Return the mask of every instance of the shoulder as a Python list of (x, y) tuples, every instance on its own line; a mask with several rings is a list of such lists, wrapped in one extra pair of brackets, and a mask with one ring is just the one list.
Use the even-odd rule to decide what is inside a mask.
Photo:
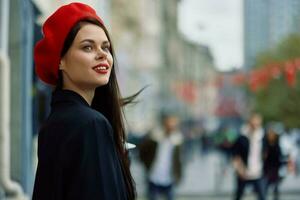
[[(51, 113), (50, 117), (48, 119), (43, 125), (40, 131), (43, 135), (47, 135), (48, 138), (53, 136), (58, 137), (62, 139), (64, 138), (67, 140), (77, 136), (84, 137), (92, 137), (96, 133), (103, 135), (104, 132), (109, 132), (110, 134), (105, 135), (112, 135), (112, 128), (109, 122), (104, 115), (97, 111), (89, 107), (85, 106), (67, 106), (63, 108), (58, 109)], [(84, 134), (88, 132), (90, 134)]]
[(77, 128), (70, 128), (66, 130), (66, 146), (73, 145), (80, 145), (79, 149), (88, 149), (92, 150), (93, 149), (97, 149), (102, 151), (105, 152), (109, 145), (113, 143), (114, 139), (113, 134), (113, 130), (110, 124), (106, 118), (100, 113), (94, 113), (93, 116), (87, 115), (85, 119), (83, 114), (82, 118), (82, 122), (78, 122), (76, 118), (73, 123), (78, 123)]
[(235, 143), (237, 145), (241, 145), (242, 146), (247, 145), (245, 144), (249, 141), (248, 140), (247, 136), (243, 135), (239, 135)]
[[(96, 137), (99, 139), (98, 137), (107, 136), (113, 136), (113, 130), (111, 125), (105, 116), (101, 113), (95, 110), (91, 109), (90, 109), (85, 112), (87, 113), (82, 113), (81, 119), (85, 122), (80, 121), (79, 123), (81, 124), (80, 128), (80, 132), (85, 134), (80, 134), (81, 136), (88, 137)], [(74, 120), (77, 121), (77, 120), (78, 119)]]
[(94, 109), (90, 107), (86, 106), (70, 105), (56, 110), (52, 112), (50, 116), (48, 122), (52, 123), (68, 125), (71, 124), (75, 127), (81, 127), (88, 126), (94, 123), (103, 124), (109, 125), (109, 123), (105, 116), (101, 113)]
[(183, 137), (181, 132), (177, 131), (176, 131), (171, 135), (170, 139), (173, 145), (174, 144), (175, 146), (179, 146), (183, 144)]

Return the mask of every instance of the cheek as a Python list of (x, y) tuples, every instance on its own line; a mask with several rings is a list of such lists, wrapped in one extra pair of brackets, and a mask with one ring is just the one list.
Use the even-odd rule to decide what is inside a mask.
[(89, 56), (80, 54), (75, 54), (77, 55), (74, 55), (72, 60), (72, 64), (71, 68), (72, 67), (78, 72), (85, 70), (90, 68), (92, 64), (91, 63), (91, 58)]
[(107, 58), (108, 61), (111, 66), (113, 66), (114, 61), (112, 55), (110, 54)]

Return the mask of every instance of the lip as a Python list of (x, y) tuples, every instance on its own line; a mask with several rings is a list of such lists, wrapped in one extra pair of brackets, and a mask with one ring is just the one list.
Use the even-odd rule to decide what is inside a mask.
[[(97, 65), (92, 68), (96, 73), (103, 74), (107, 74), (109, 69), (109, 65), (106, 63), (101, 63)], [(105, 69), (98, 69), (101, 67), (105, 67)]]
[(106, 67), (108, 70), (109, 66), (107, 63), (101, 63), (93, 67), (93, 69), (99, 67)]

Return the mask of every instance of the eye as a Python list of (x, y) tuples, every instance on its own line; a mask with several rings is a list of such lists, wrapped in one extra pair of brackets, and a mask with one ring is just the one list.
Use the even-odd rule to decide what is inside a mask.
[(92, 51), (93, 47), (91, 45), (87, 45), (83, 47), (83, 50), (87, 52), (88, 52)]
[(106, 52), (110, 52), (111, 50), (110, 45), (104, 45), (102, 48), (102, 50)]

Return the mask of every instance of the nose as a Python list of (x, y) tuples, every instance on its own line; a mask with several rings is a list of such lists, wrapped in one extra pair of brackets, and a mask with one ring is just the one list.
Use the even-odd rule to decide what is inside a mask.
[(96, 58), (95, 56), (96, 60), (102, 59), (106, 59), (107, 57), (107, 53), (100, 48), (99, 47), (96, 53)]

